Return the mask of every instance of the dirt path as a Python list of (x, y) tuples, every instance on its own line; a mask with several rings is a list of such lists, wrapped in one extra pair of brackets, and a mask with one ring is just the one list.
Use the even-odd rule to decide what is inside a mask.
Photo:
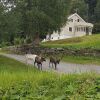
[[(68, 63), (64, 62), (60, 62), (60, 63), (57, 67), (57, 72), (64, 73), (76, 73), (91, 72), (95, 72), (100, 73), (100, 66), (98, 65), (90, 65), (76, 64)], [(9, 54), (1, 54), (7, 57), (12, 58), (21, 62), (25, 63), (27, 62), (25, 62), (26, 60), (25, 56), (21, 55)], [(47, 61), (43, 63), (43, 70), (49, 71), (54, 70), (53, 68), (49, 68), (49, 62), (47, 59)], [(33, 62), (34, 61), (30, 60), (29, 59), (28, 64), (32, 64), (33, 66)]]

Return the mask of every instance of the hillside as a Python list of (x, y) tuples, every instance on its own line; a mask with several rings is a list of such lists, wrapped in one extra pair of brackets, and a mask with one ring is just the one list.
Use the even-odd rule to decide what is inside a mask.
[(69, 48), (67, 47), (72, 48), (77, 48), (78, 49), (83, 48), (87, 48), (100, 49), (100, 34), (95, 35), (89, 36), (78, 37), (67, 39), (60, 40), (54, 41), (49, 41), (41, 44), (41, 46), (47, 47), (51, 47), (55, 48), (60, 47)]

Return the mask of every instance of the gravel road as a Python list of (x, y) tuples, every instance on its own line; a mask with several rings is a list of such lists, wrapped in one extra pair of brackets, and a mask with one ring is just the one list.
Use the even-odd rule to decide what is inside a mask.
[[(80, 73), (89, 72), (93, 72), (100, 73), (100, 66), (98, 65), (92, 65), (88, 64), (90, 65), (83, 64), (85, 65), (81, 64), (76, 64), (64, 62), (59, 62), (61, 63), (57, 66), (57, 70), (55, 71), (62, 73)], [(10, 54), (1, 54), (7, 57), (12, 58), (21, 62), (25, 63), (27, 62), (25, 62), (26, 60), (26, 59), (24, 55), (20, 55)], [(54, 69), (53, 68), (49, 68), (49, 60), (45, 60), (47, 61), (43, 63), (43, 70), (45, 71), (49, 71), (53, 70), (54, 72)], [(29, 64), (33, 65), (34, 62), (31, 60), (29, 60), (28, 63)]]

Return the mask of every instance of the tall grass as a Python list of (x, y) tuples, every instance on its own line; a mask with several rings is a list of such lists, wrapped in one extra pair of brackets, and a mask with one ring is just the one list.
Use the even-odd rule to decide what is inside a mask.
[(91, 99), (95, 100), (100, 99), (100, 86), (99, 88), (100, 82), (100, 78), (99, 74), (93, 73), (76, 74), (69, 74), (67, 75), (63, 74), (59, 74), (51, 72), (45, 72), (39, 71), (32, 66), (30, 66), (26, 65), (14, 60), (1, 56), (0, 57), (0, 100), (90, 100)]

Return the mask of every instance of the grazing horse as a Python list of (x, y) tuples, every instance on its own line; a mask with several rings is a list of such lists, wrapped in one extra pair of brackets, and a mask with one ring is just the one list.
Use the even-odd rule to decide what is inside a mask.
[(49, 68), (51, 63), (53, 68), (53, 63), (56, 71), (57, 68), (57, 64), (59, 64), (60, 63), (60, 59), (54, 57), (50, 57), (49, 66)]
[(37, 63), (38, 69), (41, 70), (42, 70), (42, 64), (45, 60), (46, 61), (44, 57), (38, 56), (36, 56), (35, 59), (34, 66), (36, 62)]
[(40, 56), (33, 54), (26, 54), (26, 62), (28, 65), (28, 60), (32, 60), (34, 63), (34, 67), (37, 62), (38, 69), (41, 69), (42, 71), (42, 65), (43, 61), (46, 61), (45, 58), (40, 55)]

